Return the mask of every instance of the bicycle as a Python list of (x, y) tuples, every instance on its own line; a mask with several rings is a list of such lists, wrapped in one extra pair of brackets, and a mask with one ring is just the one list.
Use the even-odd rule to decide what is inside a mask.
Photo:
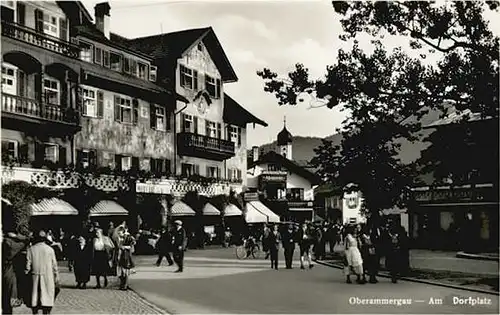
[(239, 259), (245, 259), (251, 256), (255, 259), (258, 259), (260, 255), (260, 247), (257, 243), (253, 238), (248, 238), (243, 241), (243, 245), (237, 246), (236, 249), (236, 257)]

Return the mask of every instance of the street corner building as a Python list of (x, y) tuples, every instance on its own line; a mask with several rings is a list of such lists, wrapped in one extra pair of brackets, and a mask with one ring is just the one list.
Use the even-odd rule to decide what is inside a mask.
[[(93, 17), (79, 1), (2, 1), (2, 185), (14, 181), (22, 181), (57, 192), (57, 196), (33, 205), (32, 221), (57, 228), (74, 224), (79, 213), (86, 212), (97, 221), (133, 222), (136, 227), (142, 222), (157, 227), (168, 218), (192, 216), (197, 212), (222, 217), (226, 210), (207, 206), (210, 197), (246, 191), (247, 158), (246, 137), (249, 124), (268, 126), (224, 92), (224, 84), (235, 83), (238, 78), (212, 28), (193, 29), (172, 33), (129, 39), (111, 32), (112, 7), (107, 2), (96, 4)], [(205, 197), (200, 209), (194, 209), (183, 199), (189, 191)], [(226, 205), (228, 213), (241, 213), (234, 204)], [(83, 193), (84, 188), (91, 191), (92, 197)], [(75, 190), (81, 192), (81, 197), (75, 197)]]

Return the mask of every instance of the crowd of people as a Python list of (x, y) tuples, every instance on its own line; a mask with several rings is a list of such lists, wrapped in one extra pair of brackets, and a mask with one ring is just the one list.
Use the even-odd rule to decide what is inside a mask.
[(266, 253), (266, 259), (270, 258), (271, 268), (278, 269), (278, 253), (281, 245), (283, 249), (286, 269), (291, 269), (293, 256), (297, 244), (300, 251), (300, 268), (305, 270), (306, 262), (309, 269), (313, 268), (312, 259), (312, 253), (315, 259), (325, 259), (326, 253), (342, 255), (344, 266), (344, 271), (347, 283), (352, 283), (351, 276), (356, 276), (356, 282), (360, 284), (378, 282), (377, 275), (380, 268), (380, 259), (385, 256), (385, 264), (391, 275), (392, 282), (396, 283), (398, 278), (409, 269), (409, 250), (407, 233), (403, 227), (393, 222), (388, 222), (380, 226), (362, 224), (352, 225), (327, 222), (321, 225), (317, 225), (310, 223), (304, 223), (300, 227), (296, 224), (291, 223), (282, 228), (278, 225), (270, 226), (265, 226), (262, 235), (255, 237), (262, 240), (263, 248)]
[(108, 276), (117, 276), (120, 281), (120, 290), (128, 290), (128, 278), (134, 266), (132, 254), (135, 243), (135, 239), (129, 232), (125, 221), (115, 228), (111, 222), (106, 234), (97, 222), (88, 222), (82, 230), (67, 238), (60, 232), (56, 239), (52, 231), (39, 230), (34, 232), (21, 233), (14, 231), (4, 231), (2, 246), (2, 308), (4, 314), (12, 314), (13, 308), (24, 304), (32, 309), (34, 315), (41, 310), (45, 314), (50, 314), (60, 288), (59, 281), (58, 258), (67, 260), (69, 270), (74, 272), (76, 288), (85, 289), (90, 281), (91, 275), (95, 276), (96, 288), (108, 287)]

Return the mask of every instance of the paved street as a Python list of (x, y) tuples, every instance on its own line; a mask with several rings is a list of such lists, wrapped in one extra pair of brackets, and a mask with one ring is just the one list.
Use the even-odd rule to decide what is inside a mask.
[[(498, 296), (490, 295), (402, 281), (394, 285), (387, 279), (381, 279), (379, 284), (347, 285), (340, 270), (316, 264), (312, 270), (299, 270), (297, 262), (293, 270), (282, 269), (278, 271), (271, 270), (269, 261), (249, 259), (245, 260), (237, 260), (233, 249), (208, 249), (186, 252), (186, 271), (181, 274), (172, 273), (176, 268), (165, 266), (159, 267), (154, 266), (155, 257), (139, 257), (137, 272), (131, 280), (132, 287), (141, 295), (170, 313), (202, 313), (206, 314), (221, 313), (406, 313), (492, 313), (498, 313)], [(350, 298), (412, 299), (412, 305), (359, 305), (349, 303)], [(491, 298), (491, 304), (471, 306), (453, 305), (453, 298)], [(444, 305), (429, 305), (429, 298), (442, 299)]]

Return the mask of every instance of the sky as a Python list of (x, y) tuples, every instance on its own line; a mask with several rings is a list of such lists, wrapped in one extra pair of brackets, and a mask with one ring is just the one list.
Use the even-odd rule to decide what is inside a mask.
[[(310, 69), (311, 78), (322, 78), (326, 72), (326, 66), (335, 62), (337, 52), (340, 48), (349, 49), (354, 43), (341, 41), (338, 36), (342, 33), (339, 18), (335, 13), (330, 1), (305, 0), (301, 1), (288, 0), (272, 1), (238, 1), (234, 0), (222, 1), (196, 1), (184, 0), (156, 1), (146, 0), (136, 1), (123, 0), (110, 2), (110, 26), (112, 32), (130, 38), (177, 31), (185, 29), (212, 26), (239, 79), (238, 82), (225, 84), (223, 90), (253, 114), (268, 123), (267, 127), (249, 125), (247, 142), (247, 146), (259, 145), (273, 141), (283, 126), (285, 115), (287, 128), (294, 135), (323, 137), (334, 134), (346, 117), (346, 113), (337, 108), (333, 109), (323, 108), (308, 109), (309, 100), (296, 106), (279, 106), (275, 97), (263, 91), (264, 81), (256, 75), (256, 71), (266, 67), (283, 76), (294, 69), (295, 63), (300, 62)], [(409, 51), (406, 39), (385, 37), (384, 43), (389, 49), (402, 46), (404, 50)], [(357, 38), (361, 47), (368, 52), (374, 50), (368, 35)], [(103, 1), (82, 1), (93, 17), (95, 4)]]

